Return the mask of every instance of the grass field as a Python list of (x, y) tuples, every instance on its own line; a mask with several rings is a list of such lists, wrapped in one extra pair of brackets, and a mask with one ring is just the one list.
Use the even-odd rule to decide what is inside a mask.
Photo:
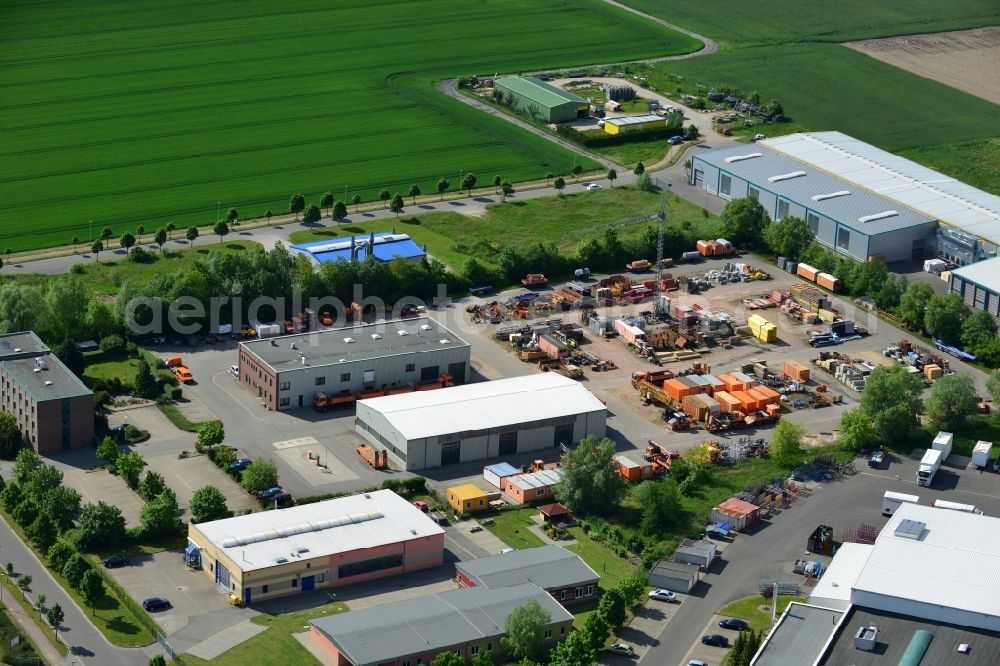
[(931, 146), (901, 151), (901, 155), (969, 183), (976, 183), (978, 187), (1000, 195), (1000, 138), (994, 138), (990, 140), (955, 143)]
[(530, 517), (538, 513), (537, 509), (529, 506), (501, 512), (490, 516), (495, 520), (493, 524), (485, 527), (492, 533), (509, 546), (517, 549), (539, 547), (544, 545), (543, 540), (527, 528), (536, 524)]
[[(427, 244), (429, 253), (454, 268), (459, 269), (467, 257), (474, 257), (491, 265), (504, 245), (521, 245), (540, 242), (555, 242), (563, 252), (572, 252), (582, 239), (604, 236), (602, 225), (657, 211), (660, 205), (661, 195), (624, 187), (608, 188), (605, 181), (603, 190), (505, 203), (487, 206), (486, 215), (475, 217), (452, 213), (431, 213), (426, 215), (401, 217), (394, 226), (398, 232), (408, 234), (419, 244)], [(719, 218), (704, 216), (701, 208), (673, 196), (669, 202), (668, 225), (691, 224), (709, 237), (718, 230)], [(298, 243), (388, 230), (385, 221), (346, 224), (336, 227), (296, 232), (291, 235), (291, 242)], [(619, 228), (619, 237), (623, 240), (639, 236), (651, 222)]]
[[(750, 624), (750, 628), (755, 631), (761, 631), (766, 634), (770, 627), (771, 614), (769, 610), (761, 610), (762, 605), (770, 608), (771, 600), (758, 595), (754, 595), (734, 602), (722, 608), (719, 612), (722, 616), (734, 617), (746, 620)], [(806, 603), (807, 599), (803, 597), (780, 596), (777, 603), (776, 613), (779, 618), (789, 604), (793, 602)]]
[(695, 51), (701, 43), (596, 0), (485, 0), (466, 7), (441, 0), (417, 0), (389, 5), (368, 0), (303, 0), (292, 7), (256, 0), (235, 4), (111, 0), (97, 5), (79, 0), (55, 4), (27, 3), (5, 6), (0, 35), (8, 47), (0, 57), (0, 110), (6, 119), (0, 132), (0, 157), (11, 166), (0, 180), (5, 217), (0, 244), (15, 250), (67, 243), (74, 234), (88, 239), (88, 222), (120, 232), (141, 224), (152, 230), (172, 220), (178, 227), (215, 222), (217, 207), (234, 207), (246, 218), (287, 211), (289, 196), (300, 191), (313, 203), (324, 190), (372, 200), (379, 188), (404, 192), (414, 181), (429, 193), (440, 176), (457, 185), (460, 173), (499, 174), (512, 181), (538, 178), (547, 171), (567, 173), (573, 163), (572, 153), (436, 92), (434, 81), (465, 74), (519, 71)]
[(253, 618), (252, 622), (269, 627), (268, 629), (222, 654), (209, 662), (185, 653), (179, 662), (184, 666), (192, 666), (210, 663), (214, 666), (244, 666), (249, 663), (258, 666), (282, 666), (312, 664), (320, 663), (297, 641), (293, 634), (306, 630), (309, 620), (324, 616), (346, 612), (348, 607), (340, 602), (331, 602), (319, 608), (298, 612), (279, 615), (262, 614)]

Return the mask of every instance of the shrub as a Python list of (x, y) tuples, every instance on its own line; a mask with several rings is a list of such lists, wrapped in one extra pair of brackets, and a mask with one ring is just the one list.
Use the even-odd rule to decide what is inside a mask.
[(151, 263), (155, 260), (155, 256), (144, 248), (136, 246), (130, 251), (130, 260), (137, 263)]
[(74, 264), (70, 269), (71, 274), (78, 275), (86, 274), (86, 270), (83, 264)]
[(99, 408), (103, 407), (111, 403), (111, 397), (109, 393), (105, 390), (98, 390), (94, 392), (94, 396), (95, 406)]
[(168, 399), (172, 401), (179, 400), (182, 396), (182, 388), (178, 386), (169, 386), (165, 388), (165, 394)]
[(119, 334), (112, 334), (100, 340), (99, 347), (101, 351), (107, 354), (115, 354), (123, 352), (125, 350), (126, 346), (125, 340)]

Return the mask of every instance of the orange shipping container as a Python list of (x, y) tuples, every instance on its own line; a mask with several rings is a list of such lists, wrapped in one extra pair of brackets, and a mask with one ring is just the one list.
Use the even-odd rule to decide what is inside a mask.
[(766, 409), (768, 415), (772, 417), (777, 417), (780, 413), (780, 404), (769, 404)]
[(745, 393), (756, 401), (756, 410), (762, 410), (770, 403), (770, 399), (759, 390), (759, 388), (753, 388)]
[(752, 383), (737, 378), (729, 374), (725, 374), (718, 377), (724, 384), (727, 390), (731, 393), (735, 391), (744, 391), (752, 387)]
[(730, 412), (736, 412), (741, 411), (741, 402), (731, 394), (725, 391), (715, 391), (714, 398), (721, 404), (723, 411)]
[(763, 394), (767, 400), (766, 404), (780, 404), (780, 394), (769, 387), (763, 386), (759, 386), (755, 388), (759, 393)]
[(708, 241), (702, 240), (698, 240), (696, 243), (696, 248), (699, 253), (703, 256), (712, 256), (712, 251)]
[(676, 379), (665, 380), (663, 387), (664, 391), (672, 398), (680, 402), (687, 396), (696, 394), (700, 392), (697, 387), (690, 387)]
[(756, 411), (756, 400), (745, 392), (741, 391), (730, 391), (733, 397), (740, 401), (741, 409), (744, 413), (748, 413)]
[(840, 281), (833, 276), (827, 273), (818, 273), (816, 277), (816, 283), (820, 286), (834, 292), (840, 291)]
[(802, 363), (792, 360), (787, 360), (784, 365), (784, 375), (790, 379), (795, 381), (804, 382), (810, 380), (810, 368)]
[(799, 263), (797, 269), (797, 274), (811, 281), (815, 281), (818, 274), (819, 274), (819, 270), (807, 264)]

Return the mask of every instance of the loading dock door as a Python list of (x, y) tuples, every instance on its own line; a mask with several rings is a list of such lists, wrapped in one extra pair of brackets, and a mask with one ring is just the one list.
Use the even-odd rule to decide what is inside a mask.
[(301, 588), (302, 592), (306, 592), (315, 589), (315, 576), (306, 576), (301, 579)]
[(215, 567), (216, 583), (220, 590), (227, 592), (230, 592), (230, 571), (216, 559)]
[(567, 424), (557, 425), (554, 430), (554, 439), (553, 446), (559, 447), (560, 445), (568, 447), (573, 444), (574, 424)]
[(704, 175), (703, 171), (695, 169), (694, 174), (694, 184), (697, 188), (703, 186), (704, 182)]

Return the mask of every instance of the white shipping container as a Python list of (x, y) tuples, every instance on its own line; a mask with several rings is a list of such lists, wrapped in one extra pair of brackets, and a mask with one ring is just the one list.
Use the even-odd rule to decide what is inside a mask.
[(941, 451), (942, 453), (941, 460), (944, 461), (948, 458), (952, 450), (954, 437), (953, 433), (941, 431), (939, 431), (932, 443), (932, 449)]
[(993, 445), (991, 442), (983, 441), (979, 441), (974, 448), (971, 461), (973, 466), (977, 468), (984, 468), (988, 466), (991, 457)]
[(919, 503), (919, 498), (918, 496), (901, 493), (886, 491), (883, 496), (882, 515), (887, 517), (891, 516), (902, 503)]
[(978, 515), (983, 515), (983, 512), (974, 505), (964, 504), (939, 499), (934, 502), (933, 506), (936, 508), (940, 508), (960, 511), (977, 514)]

